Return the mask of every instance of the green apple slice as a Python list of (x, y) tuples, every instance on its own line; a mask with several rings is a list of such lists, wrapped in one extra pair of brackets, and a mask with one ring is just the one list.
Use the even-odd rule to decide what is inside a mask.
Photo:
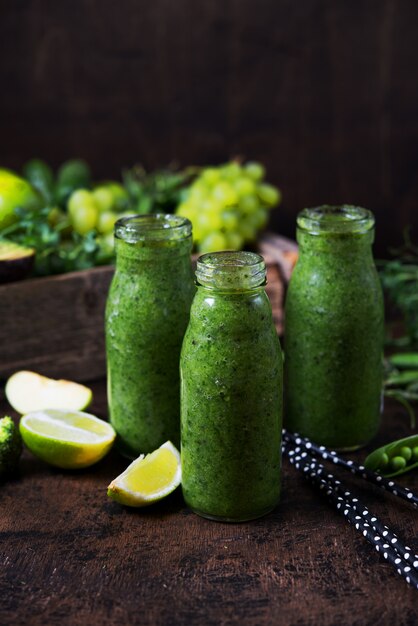
[(84, 409), (91, 403), (93, 396), (91, 389), (83, 385), (73, 382), (65, 380), (57, 380), (51, 379), (30, 371), (19, 371), (12, 375), (7, 382), (5, 389), (5, 393), (8, 401), (13, 408), (20, 414), (25, 414), (34, 411), (41, 411), (47, 409), (63, 409), (69, 411), (80, 411)]

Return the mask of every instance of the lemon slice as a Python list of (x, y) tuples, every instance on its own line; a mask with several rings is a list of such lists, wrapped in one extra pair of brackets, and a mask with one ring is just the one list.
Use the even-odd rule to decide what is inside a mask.
[(103, 458), (110, 449), (115, 439), (116, 433), (110, 424), (90, 414), (76, 411), (51, 410), (36, 411), (29, 413), (21, 418), (19, 427), (22, 438), (28, 449), (37, 457), (57, 467), (69, 469), (76, 469), (90, 466)]
[(89, 405), (92, 400), (92, 390), (83, 385), (71, 381), (51, 379), (30, 371), (19, 371), (12, 375), (8, 380), (5, 389), (5, 393), (8, 400), (11, 405), (18, 413), (25, 414), (34, 411), (38, 411), (46, 409), (62, 409), (68, 411), (79, 411), (84, 409)]
[(143, 507), (162, 499), (177, 488), (181, 481), (180, 453), (171, 442), (167, 441), (159, 448), (146, 456), (142, 455), (130, 464), (126, 470), (111, 482), (108, 488), (108, 496), (122, 504), (134, 507)]

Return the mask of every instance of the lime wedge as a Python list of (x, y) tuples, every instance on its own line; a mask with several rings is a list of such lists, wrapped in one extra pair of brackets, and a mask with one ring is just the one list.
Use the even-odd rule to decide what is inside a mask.
[(8, 380), (5, 389), (6, 396), (10, 404), (18, 413), (25, 414), (29, 412), (47, 409), (63, 409), (69, 411), (77, 411), (85, 409), (90, 403), (92, 399), (92, 390), (85, 386), (74, 382), (63, 380), (57, 380), (51, 379), (30, 371), (19, 371), (12, 375)]
[(142, 455), (130, 464), (126, 470), (111, 482), (108, 488), (108, 496), (122, 504), (134, 507), (141, 507), (149, 505), (163, 498), (176, 489), (181, 481), (180, 453), (171, 442), (167, 441), (159, 448), (146, 456)]
[(90, 414), (77, 411), (52, 410), (33, 411), (20, 419), (20, 432), (24, 443), (34, 455), (50, 464), (61, 468), (76, 469), (89, 466), (97, 462), (107, 454), (113, 444), (116, 434), (114, 430), (110, 424)]

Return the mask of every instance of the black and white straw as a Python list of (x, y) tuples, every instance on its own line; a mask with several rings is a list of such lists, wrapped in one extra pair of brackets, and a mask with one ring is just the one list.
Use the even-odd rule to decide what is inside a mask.
[(318, 457), (324, 460), (328, 460), (336, 465), (348, 470), (355, 475), (406, 501), (416, 508), (418, 508), (418, 496), (409, 489), (392, 480), (384, 477), (379, 474), (366, 469), (363, 465), (358, 464), (351, 460), (346, 460), (338, 455), (335, 451), (329, 450), (323, 446), (318, 445), (307, 438), (303, 437), (296, 433), (292, 433), (284, 429), (283, 434), (284, 441), (303, 448), (312, 456)]
[(397, 573), (405, 579), (407, 583), (418, 589), (418, 557), (386, 526), (374, 515), (368, 509), (358, 498), (354, 498), (341, 482), (325, 469), (323, 465), (316, 460), (305, 450), (298, 446), (294, 447), (288, 439), (284, 441), (283, 451), (293, 465), (302, 472), (306, 478), (325, 494), (341, 515), (360, 532), (391, 565), (396, 569)]

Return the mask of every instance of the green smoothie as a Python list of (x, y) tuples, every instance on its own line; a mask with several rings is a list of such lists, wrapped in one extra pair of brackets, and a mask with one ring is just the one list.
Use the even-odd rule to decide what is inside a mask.
[(264, 289), (265, 279), (265, 265), (261, 256), (251, 253), (222, 252), (204, 255), (199, 259), (196, 273), (198, 289), (192, 305), (190, 321), (184, 340), (181, 357), (181, 423), (182, 483), (184, 498), (191, 509), (202, 516), (227, 521), (243, 521), (264, 515), (277, 505), (280, 491), (282, 399), (282, 353), (272, 318), (271, 306)]
[(179, 360), (182, 341), (188, 323), (191, 303), (195, 290), (190, 259), (192, 245), (190, 221), (171, 215), (152, 215), (120, 219), (115, 225), (116, 269), (109, 293), (106, 310), (106, 337), (108, 384), (108, 397), (110, 420), (118, 435), (117, 444), (121, 452), (131, 458), (152, 451), (168, 440), (179, 446), (180, 409)]
[(285, 308), (285, 426), (328, 447), (340, 449), (354, 449), (367, 443), (376, 433), (379, 427), (382, 386), (382, 363), (384, 320), (382, 293), (371, 250), (374, 234), (374, 218), (370, 212), (355, 206), (308, 208), (299, 214), (297, 236), (299, 247), (299, 258), (290, 281)]

